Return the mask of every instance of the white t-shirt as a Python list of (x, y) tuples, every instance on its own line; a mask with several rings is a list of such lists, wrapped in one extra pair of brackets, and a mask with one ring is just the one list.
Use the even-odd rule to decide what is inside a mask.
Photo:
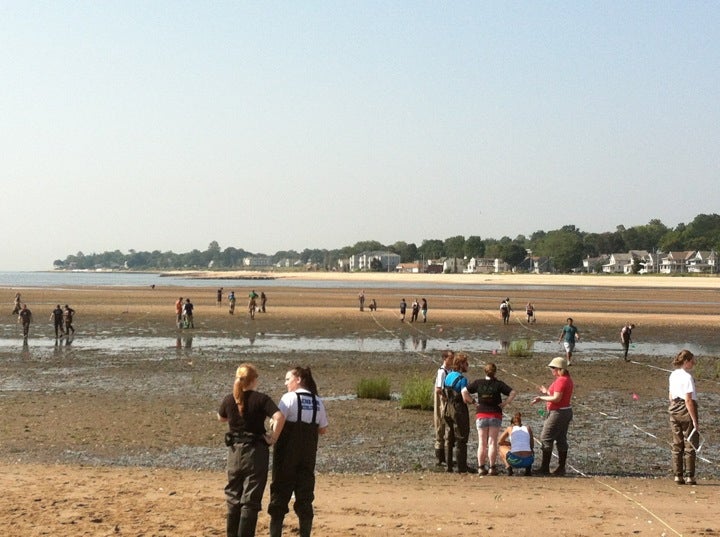
[[(297, 422), (298, 408), (297, 409), (298, 399), (298, 392), (301, 396), (300, 399), (302, 400), (301, 421), (305, 423), (311, 423), (313, 415), (313, 400), (310, 392), (303, 388), (299, 388), (293, 392), (288, 392), (283, 395), (278, 406), (288, 422)], [(317, 405), (316, 422), (320, 428), (324, 428), (328, 426), (328, 419), (324, 405), (320, 397), (316, 396), (315, 399)]]
[(449, 371), (442, 365), (438, 370), (436, 376), (435, 384), (435, 388), (443, 389), (445, 384), (445, 379)]
[(669, 379), (669, 393), (670, 399), (680, 398), (684, 400), (687, 393), (691, 393), (692, 400), (697, 400), (697, 396), (695, 388), (695, 383), (691, 374), (683, 368), (678, 368), (671, 373)]

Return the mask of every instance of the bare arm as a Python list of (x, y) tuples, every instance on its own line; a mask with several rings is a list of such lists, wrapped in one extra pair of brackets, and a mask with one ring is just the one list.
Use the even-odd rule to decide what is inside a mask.
[(501, 403), (499, 404), (500, 408), (504, 408), (508, 405), (511, 404), (515, 397), (516, 397), (517, 393), (515, 390), (511, 390), (511, 391), (507, 398)]
[(271, 432), (265, 435), (266, 442), (271, 445), (276, 443), (284, 427), (286, 419), (282, 412), (278, 409), (271, 418), (273, 420), (274, 424)]
[(475, 401), (470, 394), (467, 388), (462, 388), (461, 393), (464, 402), (469, 404), (471, 403), (475, 403)]
[(531, 404), (534, 404), (540, 401), (555, 403), (558, 402), (562, 399), (563, 392), (555, 392), (551, 395), (546, 393), (544, 395), (536, 396), (533, 400)]

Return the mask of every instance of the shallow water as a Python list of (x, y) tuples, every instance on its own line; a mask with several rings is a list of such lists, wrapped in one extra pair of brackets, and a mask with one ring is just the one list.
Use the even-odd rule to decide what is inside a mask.
[[(243, 337), (234, 337), (185, 334), (172, 338), (156, 336), (120, 336), (109, 333), (105, 335), (81, 336), (69, 339), (31, 338), (26, 346), (18, 337), (5, 337), (0, 339), (0, 350), (11, 352), (15, 349), (35, 357), (43, 357), (72, 350), (77, 352), (90, 351), (112, 354), (124, 354), (129, 352), (176, 349), (193, 350), (208, 352), (274, 353), (319, 351), (326, 352), (365, 352), (369, 353), (402, 352), (436, 353), (448, 348), (461, 349), (467, 352), (506, 356), (511, 348), (517, 345), (522, 349), (529, 348), (531, 353), (564, 353), (562, 346), (556, 341), (526, 339), (500, 340), (494, 338), (466, 337), (449, 339), (418, 336), (406, 337), (359, 337), (315, 338), (283, 334), (265, 333)], [(685, 347), (698, 356), (720, 354), (720, 344), (699, 345), (694, 343), (677, 341), (673, 342), (640, 342), (631, 344), (630, 353), (652, 356), (670, 357)], [(620, 354), (622, 349), (616, 341), (595, 341), (579, 342), (574, 353), (586, 360), (616, 359)], [(152, 354), (144, 353), (145, 359), (154, 359)]]

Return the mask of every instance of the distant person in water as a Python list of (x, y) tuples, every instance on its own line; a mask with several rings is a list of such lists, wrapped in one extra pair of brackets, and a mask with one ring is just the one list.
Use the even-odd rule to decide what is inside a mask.
[(624, 356), (624, 361), (629, 361), (628, 356), (628, 352), (631, 341), (632, 331), (636, 325), (627, 322), (621, 330), (620, 334), (620, 338), (623, 350)]
[(75, 330), (72, 325), (75, 312), (75, 310), (71, 308), (66, 304), (63, 311), (63, 316), (64, 330), (66, 335), (74, 334)]
[(23, 336), (24, 340), (27, 340), (29, 336), (29, 330), (30, 324), (32, 320), (32, 312), (28, 309), (26, 304), (22, 304), (22, 305), (18, 314), (18, 321), (22, 324)]
[(267, 297), (264, 291), (261, 291), (260, 296), (260, 312), (265, 313), (266, 311), (266, 307)]
[(177, 327), (180, 328), (182, 327), (183, 319), (183, 297), (179, 297), (175, 304), (176, 317)]
[(186, 298), (186, 301), (183, 307), (183, 312), (184, 324), (186, 328), (194, 328), (194, 306), (191, 302), (190, 298)]
[(63, 327), (63, 318), (64, 314), (63, 310), (59, 304), (58, 304), (52, 312), (50, 316), (50, 320), (53, 321), (55, 334), (55, 338), (57, 339), (64, 334)]

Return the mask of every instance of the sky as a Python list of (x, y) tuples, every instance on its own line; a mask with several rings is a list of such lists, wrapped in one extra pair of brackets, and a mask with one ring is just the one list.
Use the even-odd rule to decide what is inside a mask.
[(671, 227), (720, 210), (720, 3), (708, 1), (530, 1), (306, 1), (66, 1), (0, 0), (0, 231), (0, 270), (48, 270), (54, 261), (79, 252), (205, 250), (211, 241), (256, 253), (274, 254), (277, 250), (336, 249), (370, 239), (388, 244), (473, 235), (499, 239), (572, 225), (587, 233), (645, 224), (656, 218)]

